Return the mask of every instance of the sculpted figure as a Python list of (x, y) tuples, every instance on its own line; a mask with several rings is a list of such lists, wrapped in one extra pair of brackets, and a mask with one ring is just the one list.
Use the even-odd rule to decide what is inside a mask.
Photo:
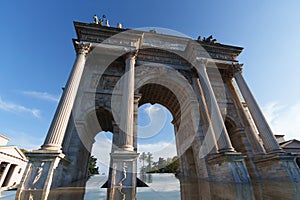
[(94, 17), (94, 22), (95, 24), (99, 24), (99, 20), (96, 14), (95, 16), (94, 14), (93, 19)]

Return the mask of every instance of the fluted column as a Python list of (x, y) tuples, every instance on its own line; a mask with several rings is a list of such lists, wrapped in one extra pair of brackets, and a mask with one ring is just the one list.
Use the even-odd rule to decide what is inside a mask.
[(231, 94), (231, 98), (232, 98), (235, 104), (241, 115), (241, 118), (244, 124), (246, 133), (252, 148), (254, 154), (265, 154), (265, 151), (262, 145), (259, 141), (258, 135), (256, 134), (252, 121), (250, 121), (249, 115), (246, 111), (241, 101), (239, 93), (233, 83), (232, 77), (230, 77), (230, 80), (226, 81), (229, 93)]
[(238, 64), (237, 65), (233, 65), (234, 71), (234, 77), (242, 95), (248, 107), (254, 122), (255, 122), (256, 127), (259, 132), (267, 152), (281, 152), (283, 151), (280, 147), (273, 134), (271, 129), (268, 124), (262, 112), (257, 103), (246, 82), (242, 75), (242, 65)]
[[(228, 134), (221, 114), (214, 92), (212, 87), (206, 70), (207, 60), (205, 59), (200, 59), (202, 60), (197, 60), (197, 62), (196, 66), (199, 78), (202, 84), (207, 86), (207, 91), (204, 91), (209, 98), (210, 96), (211, 102), (211, 113), (210, 117), (211, 121), (214, 131), (214, 133), (219, 135), (219, 138), (215, 137), (218, 141), (218, 149), (220, 153), (223, 152), (235, 152), (235, 151), (232, 145)], [(217, 133), (217, 131), (221, 131), (221, 134)]]
[(134, 116), (134, 73), (135, 59), (135, 55), (133, 54), (128, 54), (126, 60), (125, 72), (123, 82), (123, 93), (121, 105), (122, 110), (121, 115), (120, 123), (121, 133), (123, 134), (122, 147), (124, 150), (128, 151), (132, 151), (134, 150), (133, 143), (133, 136), (134, 120), (133, 122)]
[(141, 100), (141, 95), (139, 94), (135, 94), (134, 97), (134, 116), (133, 123), (134, 121), (133, 130), (133, 146), (135, 151), (137, 151), (137, 143), (138, 137), (137, 133), (138, 127), (138, 105), (140, 98)]
[(119, 142), (118, 144), (119, 140), (119, 134), (120, 130), (119, 127), (117, 123), (113, 123), (112, 125), (113, 127), (113, 132), (112, 147), (111, 152), (113, 153), (117, 150), (119, 149)]
[(70, 75), (64, 90), (58, 106), (54, 117), (51, 124), (46, 138), (42, 146), (42, 150), (46, 150), (61, 151), (62, 144), (70, 115), (72, 110), (75, 99), (83, 72), (86, 59), (86, 55), (87, 55), (91, 48), (91, 44), (87, 43), (77, 42), (77, 56)]
[(217, 142), (215, 136), (215, 134), (213, 130), (212, 125), (207, 106), (203, 93), (203, 89), (198, 78), (194, 78), (193, 81), (193, 87), (198, 98), (200, 108), (200, 122), (199, 126), (202, 126), (202, 131), (206, 130), (206, 132), (202, 139), (206, 148), (206, 152), (203, 151), (203, 145), (201, 148), (201, 153), (205, 154), (212, 153), (210, 154), (218, 153), (218, 149)]

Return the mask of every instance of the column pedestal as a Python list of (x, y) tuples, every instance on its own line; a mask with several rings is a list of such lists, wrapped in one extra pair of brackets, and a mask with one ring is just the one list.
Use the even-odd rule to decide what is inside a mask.
[(21, 183), (16, 195), (16, 200), (29, 199), (31, 198), (36, 199), (47, 200), (50, 192), (51, 188), (59, 187), (62, 183), (62, 179), (63, 177), (62, 172), (63, 166), (67, 165), (69, 162), (62, 153), (52, 153), (48, 151), (38, 150), (26, 154), (30, 159), (25, 170)]
[(110, 188), (121, 188), (132, 187), (136, 187), (137, 171), (137, 161), (139, 154), (134, 152), (127, 152), (117, 151), (113, 153), (111, 153), (112, 167), (111, 165), (112, 170), (112, 174), (110, 178), (111, 179)]
[(295, 182), (299, 183), (300, 181), (300, 170), (295, 161), (295, 156), (290, 155), (286, 154), (270, 154), (263, 156), (254, 160), (255, 163), (263, 180), (274, 180), (287, 181), (287, 182), (291, 181), (292, 183)]
[(246, 166), (244, 160), (246, 156), (246, 155), (240, 153), (234, 152), (223, 152), (225, 153), (221, 153), (214, 155), (208, 155), (207, 159), (210, 170), (210, 176), (212, 180), (211, 181), (229, 182), (238, 183), (250, 183), (250, 177)]

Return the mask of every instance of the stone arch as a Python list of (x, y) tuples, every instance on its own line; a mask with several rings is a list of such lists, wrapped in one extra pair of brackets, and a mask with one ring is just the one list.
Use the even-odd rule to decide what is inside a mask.
[(97, 134), (103, 131), (114, 132), (114, 125), (115, 123), (111, 113), (110, 109), (106, 107), (99, 107), (92, 106), (85, 108), (83, 115), (79, 117), (71, 116), (68, 127), (67, 132), (67, 136), (64, 142), (63, 148), (69, 160), (71, 161), (68, 166), (68, 176), (65, 177), (65, 181), (68, 183), (73, 183), (79, 180), (83, 180), (87, 177), (88, 167), (88, 163), (92, 148), (95, 142), (95, 138)]
[[(137, 66), (136, 71), (135, 90), (142, 95), (138, 105), (142, 105), (146, 103), (152, 103), (150, 104), (158, 103), (166, 107), (170, 111), (173, 116), (173, 120), (176, 142), (177, 153), (179, 158), (179, 164), (181, 173), (186, 176), (202, 176), (207, 173), (204, 168), (199, 166), (205, 161), (200, 161), (198, 156), (199, 146), (193, 144), (199, 144), (200, 141), (194, 142), (199, 139), (198, 135), (200, 131), (198, 128), (200, 121), (200, 115), (198, 101), (195, 93), (192, 87), (183, 75), (168, 65), (161, 66), (158, 68), (154, 66)], [(199, 173), (197, 169), (201, 169)]]
[(199, 111), (199, 107), (197, 98), (195, 93), (192, 87), (189, 83), (187, 79), (180, 73), (168, 65), (164, 65), (156, 68), (154, 63), (152, 66), (146, 66), (144, 65), (136, 67), (136, 73), (135, 88), (137, 91), (145, 85), (153, 84), (160, 85), (169, 90), (176, 98), (180, 106), (177, 114), (172, 109), (170, 110), (173, 115), (175, 114), (174, 119), (175, 124), (176, 122), (176, 115), (180, 114), (177, 120), (181, 120), (187, 112), (184, 110), (192, 110), (192, 115), (197, 119), (193, 121), (194, 130), (198, 130), (198, 123), (200, 123), (195, 121), (200, 117)]

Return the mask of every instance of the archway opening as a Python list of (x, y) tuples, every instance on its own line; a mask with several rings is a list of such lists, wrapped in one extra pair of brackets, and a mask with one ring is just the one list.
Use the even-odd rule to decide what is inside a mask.
[(94, 143), (92, 148), (91, 155), (92, 156), (97, 159), (96, 162), (98, 169), (100, 175), (104, 175), (107, 176), (109, 172), (110, 164), (110, 155), (112, 147), (112, 145), (113, 133), (109, 131), (100, 131), (95, 137), (95, 143)]
[[(169, 89), (168, 85), (156, 84), (152, 79), (151, 83), (145, 84), (137, 90), (141, 94), (141, 98), (139, 101), (139, 107), (142, 111), (143, 107), (147, 109), (159, 110), (159, 106), (164, 107), (169, 113), (169, 120), (167, 125), (173, 134), (167, 133), (171, 138), (167, 139), (173, 139), (173, 155), (177, 155), (173, 161), (177, 161), (177, 166), (176, 173), (185, 176), (189, 176), (191, 175), (190, 171), (193, 171), (192, 175), (196, 175), (195, 163), (198, 155), (194, 154), (192, 148), (196, 133), (193, 122), (193, 111), (190, 102), (191, 99), (187, 97), (183, 90), (174, 85)], [(148, 146), (151, 146), (151, 141), (154, 142), (158, 138), (160, 132), (154, 129), (150, 129), (146, 131), (151, 136), (140, 142), (149, 142)], [(157, 155), (156, 169), (159, 171), (165, 172), (159, 169), (159, 165), (163, 165), (165, 161), (160, 155), (161, 159)], [(164, 123), (164, 119), (160, 115), (155, 117), (162, 123)], [(142, 152), (148, 153), (148, 151), (141, 148), (140, 147), (139, 152), (144, 153)], [(170, 153), (171, 151), (166, 150), (162, 153)], [(143, 134), (139, 131), (138, 131), (138, 137)], [(145, 171), (149, 171), (150, 167), (146, 167)], [(158, 148), (159, 149), (163, 148), (161, 144)], [(155, 138), (153, 135), (158, 134)], [(161, 134), (165, 133), (161, 130)], [(192, 151), (188, 151), (189, 147)], [(188, 164), (192, 164), (189, 167)]]
[[(147, 103), (140, 106), (138, 110), (138, 135), (137, 142), (138, 146), (137, 150), (139, 154), (140, 153), (138, 165), (138, 171), (142, 173), (146, 172), (161, 173), (175, 173), (178, 169), (178, 156), (176, 148), (176, 143), (174, 127), (172, 123), (173, 117), (170, 111), (164, 106), (160, 104), (153, 104)], [(146, 179), (146, 182), (150, 181)]]

